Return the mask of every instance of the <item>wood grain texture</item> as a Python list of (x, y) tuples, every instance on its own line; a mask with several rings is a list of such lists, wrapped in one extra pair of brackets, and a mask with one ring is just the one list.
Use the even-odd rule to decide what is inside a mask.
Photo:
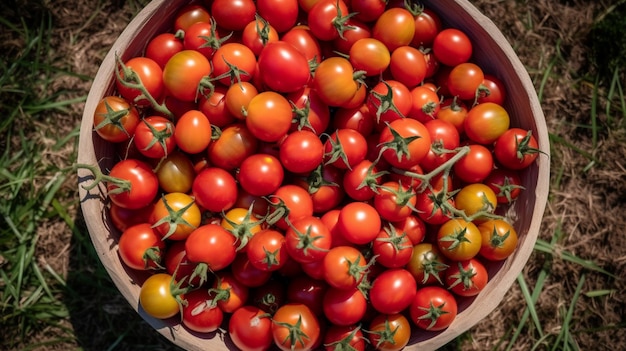
[[(519, 236), (519, 246), (515, 253), (504, 262), (489, 266), (490, 281), (484, 291), (474, 298), (459, 301), (461, 312), (451, 326), (443, 332), (431, 333), (415, 330), (406, 350), (432, 350), (442, 346), (474, 325), (497, 307), (529, 259), (538, 235), (547, 199), (549, 187), (549, 140), (544, 116), (533, 85), (526, 70), (505, 38), (494, 24), (466, 0), (435, 0), (422, 2), (441, 16), (445, 25), (463, 30), (471, 39), (475, 48), (472, 60), (481, 66), (484, 71), (501, 78), (509, 92), (505, 107), (511, 116), (511, 125), (532, 130), (544, 155), (523, 174), (522, 181), (526, 190), (509, 211)], [(82, 209), (93, 244), (99, 257), (118, 289), (135, 310), (156, 330), (177, 345), (188, 350), (237, 350), (224, 334), (199, 335), (190, 333), (175, 320), (157, 320), (144, 313), (140, 308), (138, 300), (140, 287), (147, 274), (124, 268), (117, 253), (117, 240), (119, 235), (108, 220), (106, 198), (103, 185), (88, 192), (82, 188), (94, 179), (86, 170), (79, 170), (79, 193)], [(113, 166), (113, 148), (93, 132), (93, 113), (100, 99), (114, 90), (113, 74), (116, 53), (124, 60), (142, 54), (147, 41), (158, 33), (168, 30), (178, 9), (190, 0), (154, 0), (134, 18), (115, 43), (105, 58), (95, 78), (86, 103), (81, 126), (78, 159), (78, 163), (98, 164), (104, 172)]]

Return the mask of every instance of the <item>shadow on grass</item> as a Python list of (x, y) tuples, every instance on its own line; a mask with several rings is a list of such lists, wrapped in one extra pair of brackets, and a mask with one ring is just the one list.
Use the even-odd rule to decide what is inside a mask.
[(64, 297), (66, 305), (70, 314), (69, 319), (73, 327), (77, 342), (83, 350), (92, 351), (119, 350), (170, 350), (175, 351), (182, 350), (174, 345), (151, 327), (129, 304), (117, 289), (99, 259), (95, 251), (90, 238), (80, 210), (76, 222), (76, 229), (72, 238), (70, 260), (67, 281), (67, 291)]

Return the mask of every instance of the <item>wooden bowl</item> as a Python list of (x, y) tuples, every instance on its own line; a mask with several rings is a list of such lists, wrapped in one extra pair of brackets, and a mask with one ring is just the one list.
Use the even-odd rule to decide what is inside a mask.
[[(514, 254), (502, 263), (488, 266), (490, 281), (484, 290), (476, 298), (460, 300), (459, 315), (449, 328), (437, 333), (414, 330), (411, 340), (406, 350), (431, 350), (442, 346), (476, 324), (496, 308), (526, 263), (532, 251), (538, 235), (547, 199), (549, 182), (549, 139), (543, 113), (528, 73), (499, 29), (466, 0), (424, 0), (423, 4), (440, 15), (445, 25), (463, 30), (471, 39), (475, 48), (472, 60), (481, 66), (485, 72), (501, 78), (509, 93), (505, 107), (511, 116), (511, 125), (531, 130), (538, 141), (540, 150), (544, 153), (522, 176), (523, 187), (527, 188), (509, 211), (519, 236), (518, 248)], [(87, 192), (82, 188), (94, 181), (92, 176), (87, 170), (79, 170), (79, 193), (84, 217), (97, 254), (121, 293), (138, 313), (156, 330), (177, 345), (188, 350), (236, 350), (225, 334), (198, 335), (191, 333), (176, 321), (160, 320), (151, 317), (141, 310), (139, 303), (139, 291), (146, 274), (128, 269), (121, 263), (117, 250), (117, 239), (119, 235), (112, 225), (106, 211), (106, 196), (102, 185)], [(154, 0), (136, 16), (120, 36), (106, 56), (95, 78), (86, 103), (81, 127), (78, 162), (100, 166), (102, 170), (109, 170), (113, 164), (114, 147), (99, 138), (93, 130), (93, 113), (100, 99), (114, 90), (115, 53), (121, 55), (122, 60), (141, 55), (147, 40), (161, 32), (169, 30), (178, 9), (190, 0)]]

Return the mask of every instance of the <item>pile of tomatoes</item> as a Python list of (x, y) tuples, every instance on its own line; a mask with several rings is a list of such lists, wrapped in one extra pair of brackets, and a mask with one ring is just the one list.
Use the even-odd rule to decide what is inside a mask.
[(107, 175), (98, 175), (106, 183), (110, 200), (109, 217), (121, 234), (117, 243), (121, 261), (131, 269), (151, 271), (141, 287), (140, 306), (148, 315), (163, 319), (174, 318), (195, 334), (227, 330), (232, 343), (244, 350), (265, 350), (275, 345), (282, 350), (345, 350), (348, 344), (355, 349), (402, 350), (413, 332), (445, 330), (457, 316), (459, 299), (475, 296), (487, 285), (489, 262), (504, 260), (514, 252), (519, 238), (504, 212), (523, 190), (519, 175), (538, 157), (537, 143), (531, 132), (510, 125), (503, 82), (472, 62), (473, 43), (461, 29), (445, 28), (437, 14), (412, 2), (369, 0), (214, 0), (190, 3), (179, 9), (170, 31), (148, 39), (142, 56), (117, 61), (115, 93), (102, 99), (94, 114), (94, 129), (101, 138), (116, 145), (119, 159)]

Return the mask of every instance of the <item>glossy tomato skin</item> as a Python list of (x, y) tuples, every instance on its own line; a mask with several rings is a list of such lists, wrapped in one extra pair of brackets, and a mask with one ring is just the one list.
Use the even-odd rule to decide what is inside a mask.
[(229, 172), (217, 167), (208, 167), (199, 172), (193, 182), (192, 187), (192, 192), (198, 205), (212, 212), (221, 212), (230, 209), (236, 203), (238, 191), (235, 179)]
[[(431, 144), (430, 134), (426, 128), (421, 122), (408, 118), (395, 120), (389, 123), (387, 127), (382, 130), (379, 140), (385, 150), (382, 157), (393, 166), (402, 169), (407, 169), (419, 163), (426, 155), (429, 152)], [(398, 142), (392, 131), (395, 131), (404, 141)], [(407, 142), (407, 138), (411, 138)]]
[(341, 208), (337, 223), (338, 229), (343, 237), (350, 242), (354, 244), (360, 245), (369, 243), (377, 236), (381, 229), (382, 221), (375, 207), (365, 202), (351, 202)]
[(190, 261), (198, 263), (203, 263), (208, 265), (213, 272), (227, 268), (234, 260), (236, 255), (235, 237), (221, 226), (214, 224), (204, 224), (191, 233), (185, 242), (185, 250)]
[(437, 245), (441, 253), (448, 258), (455, 261), (468, 260), (476, 256), (480, 250), (482, 242), (482, 236), (476, 225), (472, 222), (468, 222), (463, 219), (457, 218), (453, 218), (441, 225), (437, 233)]
[(459, 296), (470, 297), (478, 295), (485, 287), (489, 279), (487, 270), (482, 262), (475, 258), (467, 260), (454, 262), (446, 269), (445, 278), (447, 288), (455, 294)]
[(390, 314), (399, 313), (406, 309), (413, 301), (417, 287), (416, 281), (409, 271), (402, 268), (392, 268), (384, 271), (373, 280), (369, 294), (371, 304), (378, 312)]
[(477, 101), (479, 103), (491, 102), (495, 103), (499, 105), (503, 105), (505, 101), (507, 95), (506, 88), (503, 82), (497, 77), (493, 75), (486, 73), (483, 80), (482, 85), (484, 86), (482, 90), (480, 90)]
[(436, 91), (435, 91), (423, 85), (412, 88), (410, 92), (411, 96), (411, 108), (407, 116), (407, 117), (415, 119), (425, 124), (430, 121), (435, 119), (440, 109), (441, 109), (440, 98)]
[[(416, 325), (418, 328), (431, 331), (438, 331), (443, 330), (450, 326), (456, 317), (458, 310), (456, 299), (449, 291), (442, 287), (436, 286), (427, 286), (417, 290), (414, 300), (409, 308), (410, 315), (412, 324)], [(433, 310), (440, 312), (436, 314), (432, 313)]]
[(382, 229), (374, 240), (372, 246), (372, 251), (377, 257), (376, 262), (379, 264), (388, 268), (397, 268), (404, 267), (411, 259), (413, 248), (413, 243), (407, 234), (401, 230), (398, 230), (393, 224)]
[(400, 46), (393, 51), (390, 58), (390, 71), (394, 79), (405, 85), (408, 88), (412, 88), (418, 86), (423, 81), (426, 76), (427, 70), (427, 66), (426, 61), (422, 52), (416, 48), (411, 46)]
[(212, 304), (212, 300), (213, 298), (207, 289), (198, 289), (189, 292), (185, 295), (186, 301), (182, 308), (182, 324), (192, 331), (200, 333), (209, 333), (218, 329), (222, 323), (224, 316), (223, 311), (217, 306)]
[(174, 139), (177, 145), (181, 150), (190, 154), (196, 154), (205, 150), (211, 142), (211, 125), (209, 119), (201, 111), (195, 110), (188, 111), (178, 118), (175, 126)]
[(211, 164), (226, 170), (231, 171), (240, 166), (243, 161), (248, 157), (252, 155), (257, 151), (259, 142), (243, 123), (234, 123), (224, 127), (218, 139), (212, 141), (208, 147), (208, 154)]
[(405, 117), (410, 113), (412, 103), (409, 89), (402, 83), (396, 80), (387, 80), (378, 83), (373, 88), (368, 91), (366, 102), (368, 108), (371, 114), (375, 116), (377, 124), (377, 129), (381, 130), (386, 124)]
[(304, 87), (308, 82), (310, 78), (309, 64), (306, 57), (295, 47), (286, 41), (279, 41), (268, 43), (261, 52), (258, 61), (261, 78), (264, 84), (271, 89), (281, 93), (288, 93), (296, 91)]
[(271, 271), (259, 269), (253, 265), (248, 257), (247, 252), (239, 252), (234, 260), (231, 264), (231, 270), (235, 279), (236, 279), (242, 284), (250, 288), (254, 288), (262, 286), (269, 282), (272, 277), (272, 273)]
[(368, 337), (371, 343), (377, 350), (384, 351), (400, 351), (408, 344), (411, 334), (411, 326), (407, 318), (402, 314), (389, 314), (383, 313), (377, 315), (370, 321), (368, 331), (369, 329)]
[(212, 69), (209, 60), (202, 54), (194, 50), (182, 50), (171, 57), (167, 62), (163, 70), (163, 82), (168, 93), (182, 101), (198, 101), (199, 89), (200, 81), (211, 74)]
[(123, 98), (115, 96), (105, 96), (98, 104), (94, 112), (94, 128), (98, 135), (107, 141), (114, 143), (126, 141), (130, 139), (134, 134), (137, 126), (140, 122), (139, 113), (136, 108)]
[(129, 182), (130, 189), (126, 190), (111, 182), (108, 182), (107, 189), (111, 201), (124, 208), (133, 209), (139, 209), (145, 207), (153, 201), (158, 191), (158, 178), (150, 166), (146, 163), (137, 159), (126, 159), (115, 164), (108, 175), (114, 178), (118, 178)]
[(272, 333), (271, 334), (272, 324), (271, 317), (262, 310), (253, 306), (246, 305), (236, 310), (231, 316), (228, 326), (228, 332), (229, 336), (233, 342), (238, 348), (253, 351), (265, 351), (269, 349), (273, 342)]
[(379, 75), (388, 68), (391, 61), (391, 55), (388, 48), (379, 40), (372, 38), (363, 38), (356, 41), (351, 47), (349, 53), (349, 58), (355, 70), (363, 70), (367, 76), (375, 76)]
[(207, 117), (212, 125), (222, 128), (234, 122), (235, 118), (228, 109), (225, 102), (225, 95), (228, 88), (221, 84), (216, 84), (212, 94), (208, 97), (203, 94), (198, 95), (197, 109), (203, 112)]
[(478, 143), (486, 145), (491, 145), (503, 134), (509, 129), (510, 123), (509, 113), (501, 106), (492, 102), (487, 102), (476, 105), (469, 110), (464, 122), (464, 129), (466, 134), (469, 139)]
[(504, 168), (497, 168), (492, 171), (484, 181), (484, 183), (492, 189), (496, 195), (497, 202), (501, 204), (508, 204), (513, 202), (520, 194), (524, 187), (522, 186), (521, 179), (517, 171)]
[(282, 184), (284, 176), (284, 171), (279, 159), (271, 155), (267, 154), (257, 153), (249, 156), (241, 163), (237, 177), (240, 185), (245, 191), (253, 195), (262, 196), (266, 196), (275, 192)]
[[(324, 258), (323, 265), (324, 279), (330, 286), (341, 289), (351, 289), (356, 288), (361, 281), (365, 278), (367, 262), (365, 257), (354, 246), (336, 246), (331, 249)], [(350, 266), (359, 267), (356, 273), (350, 272)]]
[[(240, 81), (247, 82), (251, 81), (255, 77), (257, 66), (257, 62), (256, 57), (250, 48), (238, 42), (230, 42), (222, 45), (215, 51), (211, 61), (213, 69), (212, 76), (221, 83), (227, 86), (231, 85)], [(236, 67), (237, 74), (233, 74), (233, 66)]]
[(419, 14), (415, 16), (415, 32), (412, 41), (412, 45), (415, 47), (431, 47), (435, 37), (442, 30), (442, 25), (440, 17), (430, 9), (424, 8)]
[(292, 118), (292, 110), (291, 105), (285, 96), (273, 91), (264, 91), (253, 97), (249, 104), (245, 121), (247, 127), (253, 135), (261, 141), (270, 142), (276, 142), (285, 136), (288, 132), (291, 126)]
[(185, 6), (184, 6), (177, 12), (175, 16), (173, 29), (175, 33), (180, 30), (186, 31), (193, 23), (202, 22), (207, 22), (207, 23), (211, 20), (211, 16), (208, 10), (204, 6), (197, 4), (190, 4)]
[(281, 40), (292, 45), (304, 55), (308, 62), (320, 63), (322, 59), (322, 53), (319, 41), (311, 32), (309, 28), (305, 26), (297, 26), (290, 29), (282, 35)]
[(443, 286), (444, 273), (448, 266), (448, 259), (441, 254), (437, 246), (428, 242), (425, 242), (414, 245), (411, 258), (406, 268), (415, 279), (418, 286), (431, 285), (438, 284)]
[(340, 169), (350, 169), (365, 159), (368, 147), (365, 137), (357, 131), (352, 129), (345, 128), (341, 129), (338, 129), (328, 138), (324, 144), (324, 156), (325, 164), (332, 165)]
[(447, 86), (449, 91), (452, 96), (456, 96), (463, 100), (473, 101), (478, 96), (478, 90), (484, 79), (484, 74), (481, 68), (476, 64), (469, 62), (463, 62), (452, 68), (448, 76)]
[(294, 27), (298, 19), (299, 12), (298, 1), (296, 0), (257, 0), (256, 4), (259, 15), (269, 22), (276, 30), (277, 32), (282, 33)]
[(353, 167), (345, 172), (342, 183), (345, 192), (352, 200), (359, 201), (366, 201), (371, 199), (377, 194), (375, 192), (382, 183), (382, 176), (376, 176), (379, 172), (377, 166), (371, 161), (366, 159), (358, 163)]
[(331, 247), (332, 239), (331, 233), (322, 220), (314, 216), (305, 216), (293, 222), (285, 232), (286, 248), (291, 258), (296, 261), (302, 263), (309, 263), (322, 260)]
[(155, 203), (150, 220), (152, 225), (161, 235), (163, 239), (178, 240), (183, 240), (187, 238), (191, 232), (201, 224), (202, 216), (200, 208), (197, 206), (193, 198), (189, 195), (184, 193), (175, 192), (165, 194)]
[(276, 215), (277, 209), (274, 207), (281, 204), (289, 209), (273, 224), (282, 230), (286, 230), (289, 226), (288, 222), (293, 223), (302, 218), (313, 216), (313, 202), (307, 190), (306, 190), (295, 184), (282, 184), (270, 197), (270, 216)]
[(521, 170), (527, 168), (536, 160), (539, 155), (538, 143), (531, 131), (518, 128), (510, 128), (497, 139), (494, 145), (494, 155), (498, 162), (508, 169), (517, 170)]
[(314, 170), (322, 164), (324, 153), (324, 146), (318, 136), (313, 132), (305, 130), (291, 132), (280, 144), (279, 149), (280, 160), (284, 168), (291, 172), (298, 174), (306, 174)]
[(186, 155), (177, 150), (173, 152), (167, 155), (167, 157), (160, 161), (156, 173), (161, 189), (168, 193), (175, 192), (186, 193), (190, 191), (196, 174), (196, 172), (190, 158)]
[(139, 302), (143, 310), (149, 315), (155, 318), (162, 319), (166, 319), (177, 315), (180, 311), (180, 304), (179, 299), (185, 298), (172, 292), (176, 282), (172, 276), (166, 273), (155, 273), (147, 278), (143, 283), (140, 289)]
[(345, 17), (349, 15), (349, 10), (344, 0), (320, 0), (315, 4), (307, 14), (308, 24), (312, 33), (320, 40), (325, 41), (330, 41), (343, 35), (343, 29), (338, 29), (333, 22), (337, 18)]
[(436, 59), (445, 65), (452, 67), (469, 60), (473, 52), (472, 44), (468, 36), (459, 29), (452, 28), (448, 28), (440, 31), (434, 39), (432, 48)]
[(254, 54), (258, 57), (266, 44), (279, 40), (279, 35), (276, 29), (263, 18), (261, 17), (256, 19), (253, 21), (249, 22), (243, 30), (242, 35), (242, 43), (251, 49)]
[(454, 164), (453, 169), (458, 178), (467, 183), (475, 183), (482, 182), (490, 173), (494, 167), (494, 160), (491, 151), (485, 146), (478, 144), (471, 144), (469, 147), (469, 151), (467, 154)]
[(190, 280), (191, 276), (197, 265), (197, 263), (191, 262), (187, 257), (185, 249), (185, 241), (173, 241), (167, 248), (164, 259), (165, 267), (167, 273), (173, 276), (176, 281), (182, 282), (181, 287), (191, 286), (195, 287), (199, 286), (200, 280), (200, 276), (195, 276), (193, 280)]
[(325, 132), (330, 123), (330, 109), (308, 85), (298, 91), (287, 94), (286, 97), (293, 106), (293, 119), (290, 131), (303, 130), (314, 132), (318, 136)]
[(342, 345), (348, 345), (353, 348), (348, 350), (360, 351), (364, 351), (366, 346), (366, 341), (365, 336), (360, 327), (356, 325), (344, 326), (330, 325), (326, 331), (324, 338), (325, 351), (335, 351)]
[(517, 247), (518, 239), (517, 231), (515, 229), (510, 223), (503, 219), (492, 219), (479, 224), (478, 228), (481, 233), (482, 238), (481, 243), (481, 247), (479, 254), (486, 259), (492, 261), (500, 261), (505, 259), (512, 255)]
[[(482, 212), (488, 215), (494, 213), (496, 209), (497, 203), (496, 195), (491, 188), (484, 184), (480, 183), (472, 183), (464, 186), (456, 193), (455, 200), (456, 208), (464, 212), (468, 216), (474, 218), (478, 212)], [(486, 220), (486, 217), (481, 216), (474, 219), (475, 222), (478, 223)]]
[(454, 151), (460, 144), (460, 136), (455, 126), (451, 123), (447, 121), (438, 119), (434, 119), (425, 123), (425, 126), (429, 133), (432, 142), (430, 150), (425, 157), (421, 160), (420, 164), (423, 169), (428, 172), (432, 171), (446, 162), (454, 156)]
[[(123, 98), (139, 106), (145, 107), (150, 105), (150, 101), (144, 97), (141, 90), (131, 87), (126, 86), (122, 81), (128, 81), (135, 84), (140, 82), (144, 87), (150, 96), (156, 100), (160, 99), (164, 91), (163, 70), (156, 61), (146, 57), (138, 56), (130, 59), (124, 63), (124, 67), (120, 69), (120, 76), (122, 79), (117, 78), (116, 83), (117, 90)], [(126, 75), (127, 70), (134, 78)]]
[(145, 270), (158, 268), (163, 260), (163, 256), (166, 248), (165, 242), (161, 240), (161, 238), (157, 231), (151, 227), (149, 223), (142, 223), (130, 227), (123, 231), (118, 242), (118, 248), (119, 254), (123, 262), (129, 267), (136, 270)]
[(143, 119), (141, 123), (137, 126), (133, 140), (135, 146), (142, 155), (149, 158), (160, 159), (167, 156), (169, 153), (173, 152), (176, 147), (176, 142), (174, 137), (175, 129), (175, 125), (167, 118), (159, 116), (150, 116)]
[(287, 257), (289, 255), (286, 243), (286, 239), (284, 235), (276, 230), (266, 229), (254, 234), (247, 244), (246, 252), (250, 261), (257, 269), (269, 271), (274, 271), (279, 269), (288, 262)]
[(256, 6), (253, 0), (216, 0), (212, 3), (210, 12), (219, 26), (228, 30), (235, 31), (243, 30), (247, 24), (255, 19)]
[[(318, 319), (305, 304), (289, 303), (280, 307), (273, 316), (272, 331), (274, 342), (280, 350), (287, 351), (301, 350), (302, 351), (311, 349), (317, 345), (320, 339), (321, 328)], [(290, 328), (298, 328), (300, 337), (294, 337), (294, 334), (289, 332)]]
[(318, 66), (315, 72), (315, 75), (312, 81), (312, 88), (325, 103), (330, 106), (340, 107), (349, 104), (359, 89), (359, 84), (355, 81), (353, 76), (354, 72), (352, 65), (346, 58), (340, 57), (331, 57), (322, 61)]
[(347, 326), (356, 324), (363, 319), (367, 310), (367, 301), (362, 292), (358, 289), (340, 289), (332, 287), (326, 291), (323, 300), (323, 304), (324, 314), (329, 321), (335, 325), (343, 326)]
[(401, 46), (406, 46), (410, 44), (415, 33), (415, 23), (414, 16), (407, 10), (403, 8), (389, 8), (377, 19), (372, 29), (372, 37), (381, 41), (391, 52)]
[(145, 52), (145, 56), (153, 60), (163, 69), (168, 60), (175, 54), (183, 50), (184, 46), (182, 40), (173, 33), (160, 33), (148, 42)]

